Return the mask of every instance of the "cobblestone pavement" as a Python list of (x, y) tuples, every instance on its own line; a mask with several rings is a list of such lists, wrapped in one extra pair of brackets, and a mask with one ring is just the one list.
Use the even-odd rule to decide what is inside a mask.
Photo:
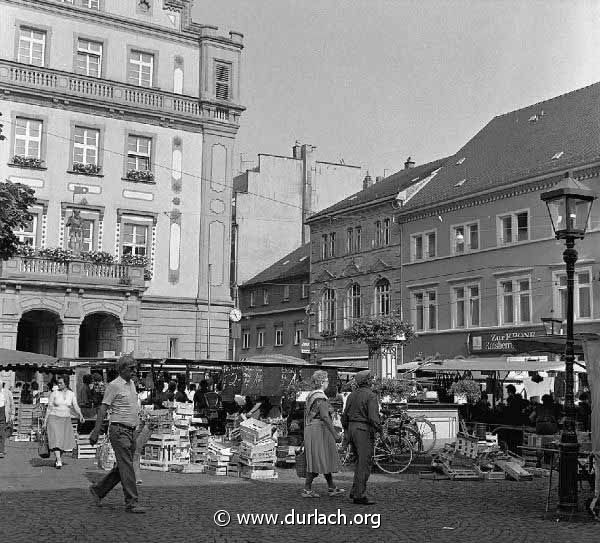
[[(317, 541), (338, 542), (370, 541), (377, 542), (505, 542), (511, 540), (521, 543), (562, 542), (600, 542), (600, 523), (584, 522), (570, 523), (544, 519), (544, 505), (548, 478), (537, 478), (531, 482), (422, 480), (415, 474), (395, 476), (374, 475), (369, 484), (378, 505), (366, 507), (354, 505), (345, 498), (302, 499), (299, 494), (301, 485), (293, 470), (280, 470), (280, 479), (273, 481), (254, 481), (197, 474), (144, 472), (144, 483), (140, 488), (141, 503), (149, 508), (148, 515), (132, 515), (124, 512), (122, 494), (118, 486), (105, 500), (101, 509), (92, 505), (87, 489), (90, 483), (103, 475), (90, 460), (67, 459), (63, 470), (54, 470), (51, 461), (37, 458), (35, 444), (9, 443), (7, 458), (0, 460), (0, 522), (4, 539), (14, 543), (37, 541), (104, 542), (161, 542), (177, 540), (223, 543), (296, 541), (313, 543)], [(381, 516), (366, 518), (366, 525), (281, 525), (280, 520), (290, 513), (314, 513), (315, 509), (324, 514), (345, 514), (347, 520), (356, 520), (353, 515), (370, 513)], [(275, 513), (280, 515), (277, 525), (240, 526), (235, 515), (245, 513)], [(228, 510), (232, 520), (227, 527), (216, 527), (213, 518), (218, 510)], [(349, 490), (352, 474), (344, 471), (336, 476), (337, 484)], [(326, 490), (321, 477), (314, 485), (317, 490)]]

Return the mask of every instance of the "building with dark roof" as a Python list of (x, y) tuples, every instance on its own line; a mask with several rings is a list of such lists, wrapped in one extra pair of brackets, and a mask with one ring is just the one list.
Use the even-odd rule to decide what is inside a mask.
[[(542, 317), (564, 318), (566, 306), (566, 277), (562, 254), (564, 243), (555, 240), (545, 205), (540, 199), (540, 194), (554, 187), (568, 174), (597, 193), (599, 187), (600, 157), (600, 84), (596, 84), (494, 118), (450, 159), (431, 181), (393, 214), (404, 243), (399, 250), (402, 273), (402, 303), (405, 317), (413, 322), (419, 335), (417, 340), (405, 348), (405, 360), (438, 353), (445, 357), (487, 354), (518, 354), (510, 338), (543, 334)], [(598, 331), (600, 320), (600, 298), (596, 279), (599, 275), (600, 205), (592, 209), (587, 237), (576, 245), (579, 255), (575, 276), (575, 312), (576, 332)]]
[(245, 283), (239, 290), (239, 301), (242, 314), (240, 338), (236, 338), (235, 358), (241, 360), (257, 355), (273, 353), (301, 357), (302, 343), (307, 339), (308, 323), (307, 307), (309, 300), (310, 245), (307, 243), (292, 252)]

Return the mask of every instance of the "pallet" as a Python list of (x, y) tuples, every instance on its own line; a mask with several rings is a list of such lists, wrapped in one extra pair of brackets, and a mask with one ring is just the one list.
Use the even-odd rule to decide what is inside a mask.
[(516, 462), (504, 460), (496, 460), (495, 465), (507, 474), (507, 476), (517, 481), (530, 481), (533, 479), (533, 475)]
[(173, 466), (180, 466), (186, 464), (183, 462), (174, 462), (154, 460), (149, 460), (141, 458), (140, 461), (140, 469), (145, 470), (158, 471), (167, 472)]
[(441, 466), (443, 471), (450, 479), (455, 480), (478, 480), (482, 478), (475, 468), (472, 469), (456, 468), (452, 467), (445, 462), (443, 462)]
[(475, 466), (476, 471), (477, 471), (482, 479), (489, 480), (505, 480), (507, 474), (503, 471), (488, 471), (482, 470), (479, 466)]

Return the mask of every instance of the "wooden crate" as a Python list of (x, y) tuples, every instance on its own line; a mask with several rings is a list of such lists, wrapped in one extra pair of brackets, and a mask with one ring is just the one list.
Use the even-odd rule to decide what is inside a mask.
[(441, 466), (443, 471), (450, 479), (455, 480), (477, 480), (482, 478), (475, 468), (470, 469), (462, 468), (455, 468), (451, 466), (446, 462), (442, 462)]
[(528, 481), (533, 479), (533, 476), (519, 464), (515, 462), (506, 460), (497, 460), (495, 463), (496, 466), (506, 473), (509, 477), (518, 481)]
[(97, 445), (91, 445), (89, 442), (89, 435), (78, 435), (76, 441), (76, 459), (94, 459), (96, 455)]
[(504, 480), (506, 477), (506, 473), (503, 471), (498, 471), (492, 470), (488, 471), (482, 470), (479, 466), (475, 465), (475, 470), (479, 473), (480, 477), (486, 480)]
[(266, 479), (275, 479), (279, 477), (273, 466), (271, 469), (259, 468), (243, 465), (242, 464), (240, 473), (240, 477), (244, 478), (257, 480)]

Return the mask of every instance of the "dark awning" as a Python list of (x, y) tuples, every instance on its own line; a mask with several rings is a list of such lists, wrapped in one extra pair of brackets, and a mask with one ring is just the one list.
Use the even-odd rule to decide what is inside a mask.
[(5, 370), (16, 370), (26, 368), (45, 371), (60, 371), (69, 372), (70, 370), (59, 362), (57, 358), (51, 356), (35, 353), (0, 348), (0, 367)]

